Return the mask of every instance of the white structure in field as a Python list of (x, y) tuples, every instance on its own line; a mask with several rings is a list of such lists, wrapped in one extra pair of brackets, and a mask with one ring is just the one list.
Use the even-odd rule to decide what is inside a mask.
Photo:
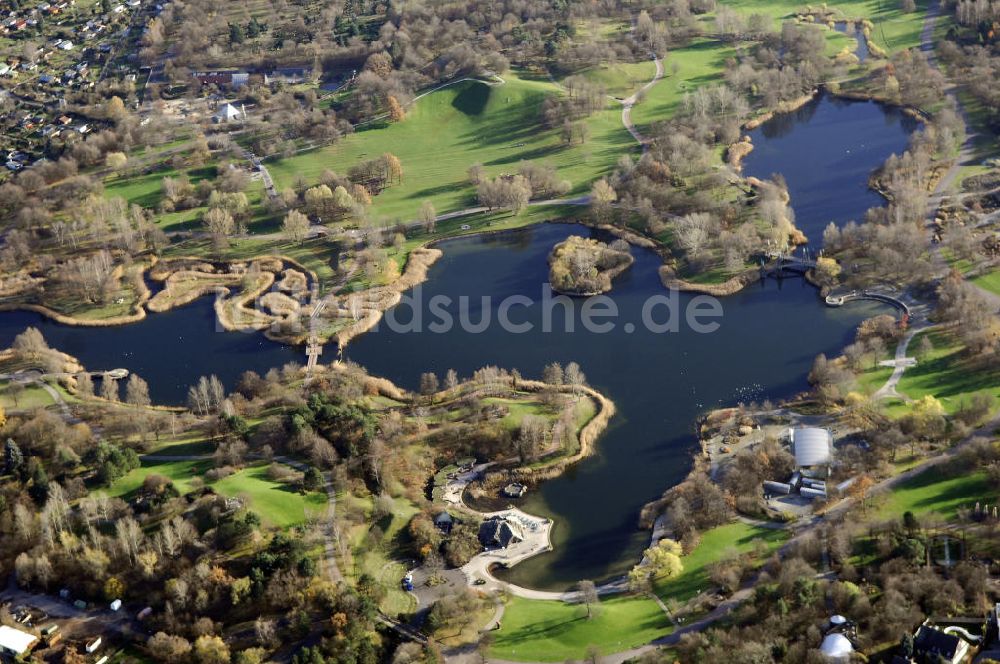
[(829, 467), (832, 462), (833, 442), (832, 433), (826, 429), (814, 427), (789, 428), (789, 439), (797, 467), (807, 469), (818, 467)]
[(848, 663), (854, 651), (853, 646), (848, 638), (842, 634), (838, 633), (830, 633), (825, 636), (819, 648), (828, 661)]
[(243, 119), (244, 116), (242, 112), (231, 104), (227, 102), (213, 117), (214, 122), (222, 124), (237, 121)]
[(4, 625), (0, 625), (0, 653), (7, 654), (15, 657), (20, 656), (30, 651), (37, 643), (39, 639), (32, 634)]

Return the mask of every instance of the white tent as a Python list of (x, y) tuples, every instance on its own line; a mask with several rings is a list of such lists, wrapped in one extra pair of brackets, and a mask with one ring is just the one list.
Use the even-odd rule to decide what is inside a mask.
[(241, 111), (228, 102), (212, 117), (217, 123), (225, 123), (241, 119), (242, 115)]
[(849, 640), (843, 635), (839, 633), (831, 633), (824, 638), (821, 644), (820, 649), (824, 656), (831, 661), (836, 662), (848, 662), (854, 650), (853, 646)]
[(21, 655), (30, 650), (38, 640), (33, 634), (21, 631), (5, 625), (0, 625), (0, 652), (5, 652), (17, 656)]

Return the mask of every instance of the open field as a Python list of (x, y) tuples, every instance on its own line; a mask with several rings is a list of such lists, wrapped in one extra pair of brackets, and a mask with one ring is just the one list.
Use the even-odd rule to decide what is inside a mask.
[(508, 603), (502, 622), (502, 630), (495, 632), (495, 640), (491, 655), (505, 660), (544, 661), (560, 661), (585, 658), (589, 646), (593, 646), (604, 655), (644, 644), (669, 632), (672, 624), (654, 601), (646, 598), (618, 597), (603, 600), (595, 610), (594, 618), (588, 620), (585, 606), (554, 601), (536, 601), (513, 597)]
[(972, 282), (988, 291), (1000, 295), (1000, 270), (993, 270), (972, 278)]
[(931, 512), (943, 518), (953, 518), (959, 508), (973, 508), (977, 501), (988, 501), (995, 496), (995, 492), (990, 486), (984, 472), (980, 471), (970, 475), (962, 474), (952, 477), (944, 477), (939, 469), (930, 469), (903, 483), (887, 494), (885, 499), (877, 507), (877, 515), (885, 519), (900, 518), (907, 510), (917, 515)]
[[(193, 186), (203, 181), (213, 181), (217, 175), (217, 170), (214, 164), (186, 169), (162, 169), (150, 173), (122, 178), (114, 177), (105, 181), (105, 196), (109, 198), (120, 197), (130, 204), (135, 204), (155, 212), (162, 198), (162, 182), (165, 177), (177, 178), (185, 174)], [(263, 210), (264, 194), (263, 182), (254, 179), (247, 188), (246, 193), (253, 215), (248, 224), (250, 232), (267, 232), (277, 229), (279, 222)], [(208, 209), (203, 206), (155, 215), (153, 220), (165, 232), (198, 230), (202, 227), (201, 217)]]
[[(917, 10), (908, 14), (901, 11), (899, 7), (900, 3), (883, 0), (840, 0), (821, 5), (846, 18), (867, 18), (875, 24), (873, 39), (881, 47), (893, 51), (914, 47), (919, 44), (923, 18), (928, 4), (928, 0), (916, 0)], [(770, 0), (763, 2), (756, 0), (720, 0), (720, 3), (731, 7), (747, 14), (762, 13), (772, 16), (776, 22), (792, 17), (809, 4), (793, 0)]]
[(41, 387), (35, 384), (26, 385), (20, 393), (15, 395), (10, 389), (10, 381), (0, 381), (0, 407), (7, 411), (22, 410), (29, 410), (35, 408), (43, 408), (54, 404), (52, 397)]
[(911, 343), (911, 348), (918, 348), (922, 335), (929, 335), (934, 349), (915, 366), (906, 370), (897, 387), (897, 391), (915, 400), (929, 394), (937, 398), (948, 413), (953, 413), (973, 394), (984, 391), (1000, 398), (1000, 372), (989, 366), (975, 364), (973, 360), (962, 356), (963, 346), (948, 332), (929, 331), (917, 336)]
[(629, 97), (636, 89), (640, 88), (653, 78), (656, 70), (654, 62), (650, 59), (634, 63), (623, 62), (591, 68), (575, 73), (603, 86), (607, 94), (619, 98)]
[(267, 465), (261, 464), (248, 467), (216, 482), (207, 481), (202, 475), (213, 466), (209, 460), (185, 460), (164, 462), (148, 461), (119, 480), (106, 491), (113, 497), (125, 497), (137, 490), (148, 475), (159, 474), (169, 478), (182, 495), (205, 485), (224, 496), (245, 498), (247, 508), (256, 512), (266, 524), (277, 527), (288, 527), (304, 523), (309, 516), (320, 515), (326, 506), (326, 496), (318, 492), (312, 492), (304, 495), (285, 485), (267, 478)]
[[(509, 430), (517, 430), (525, 417), (532, 416), (546, 418), (551, 418), (559, 413), (537, 400), (531, 400), (490, 397), (482, 400), (487, 404), (498, 404), (508, 409), (507, 413), (501, 421)], [(596, 408), (592, 399), (583, 397), (575, 406), (576, 410), (576, 420), (578, 429), (583, 427), (595, 414)]]
[(327, 504), (327, 498), (323, 493), (313, 492), (303, 495), (288, 485), (273, 481), (267, 477), (267, 464), (262, 464), (250, 467), (209, 485), (219, 494), (247, 499), (247, 507), (260, 514), (265, 524), (277, 527), (287, 527), (301, 524), (309, 517), (321, 515)]
[(733, 554), (751, 552), (759, 543), (769, 551), (774, 550), (788, 537), (788, 533), (783, 530), (758, 527), (741, 522), (735, 522), (717, 527), (703, 533), (698, 546), (689, 554), (682, 558), (683, 570), (677, 577), (657, 582), (654, 587), (656, 594), (663, 599), (671, 598), (680, 601), (689, 599), (709, 586), (709, 566)]
[(291, 186), (299, 176), (313, 184), (327, 168), (341, 174), (358, 162), (390, 152), (400, 158), (405, 173), (401, 183), (393, 185), (374, 198), (371, 213), (377, 218), (414, 220), (424, 199), (432, 202), (439, 214), (476, 205), (474, 190), (467, 180), (467, 169), (475, 163), (482, 163), (489, 176), (516, 172), (520, 161), (537, 161), (554, 165), (564, 179), (571, 181), (575, 194), (587, 191), (592, 181), (611, 171), (620, 155), (639, 149), (620, 123), (620, 111), (609, 100), (607, 109), (589, 117), (590, 138), (585, 144), (568, 146), (560, 140), (558, 129), (547, 129), (540, 124), (540, 106), (547, 96), (562, 94), (556, 85), (546, 79), (533, 80), (514, 72), (504, 74), (505, 83), (491, 86), (477, 81), (467, 81), (436, 91), (412, 104), (404, 121), (360, 130), (332, 145), (268, 163), (278, 189)]
[(141, 467), (133, 470), (113, 484), (106, 492), (111, 497), (125, 497), (138, 489), (148, 475), (158, 474), (169, 478), (182, 495), (192, 491), (201, 480), (201, 475), (211, 467), (210, 461), (187, 460), (181, 461), (160, 462), (156, 461), (144, 462)]
[(893, 367), (873, 367), (875, 368), (870, 367), (857, 377), (858, 389), (863, 394), (870, 395), (882, 387), (891, 376), (893, 371)]
[(647, 133), (654, 122), (665, 120), (673, 114), (685, 94), (705, 85), (720, 81), (726, 60), (735, 55), (735, 50), (729, 45), (718, 40), (701, 37), (688, 46), (672, 50), (665, 61), (665, 76), (645, 94), (640, 102), (635, 105), (632, 112), (632, 118), (640, 132)]

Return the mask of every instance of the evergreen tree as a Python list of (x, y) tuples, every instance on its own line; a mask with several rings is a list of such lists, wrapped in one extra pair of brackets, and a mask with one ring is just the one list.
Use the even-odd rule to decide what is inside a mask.
[(23, 454), (18, 445), (12, 439), (8, 438), (4, 446), (5, 472), (13, 474), (18, 473), (23, 466), (24, 462)]

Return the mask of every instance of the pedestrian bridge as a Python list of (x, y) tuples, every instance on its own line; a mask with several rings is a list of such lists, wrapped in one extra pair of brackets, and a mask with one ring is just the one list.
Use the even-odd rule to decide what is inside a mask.
[(862, 290), (856, 290), (844, 293), (832, 293), (825, 298), (826, 306), (839, 307), (844, 305), (851, 301), (864, 299), (885, 302), (899, 309), (904, 315), (909, 316), (911, 312), (909, 306), (898, 297), (890, 293), (882, 291)]
[(762, 260), (761, 267), (761, 271), (766, 273), (777, 274), (784, 272), (795, 272), (803, 274), (817, 267), (817, 263), (814, 259), (792, 255), (776, 252), (770, 252), (764, 255), (770, 264), (766, 265)]

